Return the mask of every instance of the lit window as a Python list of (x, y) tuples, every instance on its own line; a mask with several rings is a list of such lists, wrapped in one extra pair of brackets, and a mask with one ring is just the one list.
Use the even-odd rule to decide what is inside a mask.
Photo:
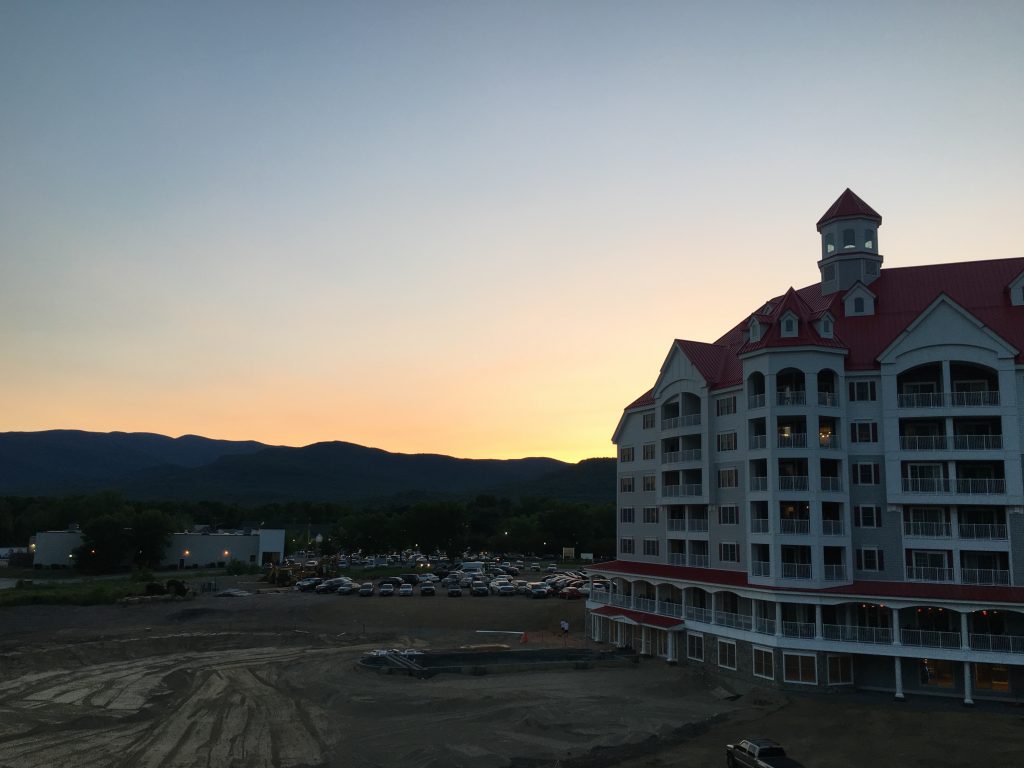
[[(827, 253), (832, 254), (835, 250), (835, 238), (833, 233), (827, 233), (824, 238), (825, 249)], [(828, 277), (827, 279), (833, 279)], [(833, 274), (834, 277), (834, 271)]]
[(865, 248), (869, 249), (873, 249), (875, 247), (874, 243), (875, 239), (875, 231), (872, 229), (866, 229), (865, 232)]

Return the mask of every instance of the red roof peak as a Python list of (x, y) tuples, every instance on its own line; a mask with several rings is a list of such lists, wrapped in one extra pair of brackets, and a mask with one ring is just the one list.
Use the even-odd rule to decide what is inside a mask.
[(819, 220), (816, 226), (819, 233), (825, 224), (838, 219), (854, 217), (872, 219), (880, 226), (883, 218), (865, 202), (848, 188), (846, 189)]

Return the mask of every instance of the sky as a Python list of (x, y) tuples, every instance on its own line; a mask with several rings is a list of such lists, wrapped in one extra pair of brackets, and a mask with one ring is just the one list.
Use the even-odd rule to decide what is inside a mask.
[(847, 186), (884, 216), (878, 239), (887, 267), (1024, 255), (1019, 229), (1024, 201), (1024, 2), (998, 2), (518, 2), (181, 2), (1, 0), (0, 11), (0, 431), (71, 429), (192, 434), (290, 446), (339, 439), (399, 452), (432, 452), (471, 458), (552, 457), (569, 461), (613, 454), (610, 438), (624, 406), (651, 387), (674, 338), (713, 341), (771, 297), (818, 280), (816, 221)]

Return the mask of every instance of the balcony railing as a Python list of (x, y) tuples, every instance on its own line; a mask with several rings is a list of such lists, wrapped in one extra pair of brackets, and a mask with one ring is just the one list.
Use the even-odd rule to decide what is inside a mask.
[(689, 567), (703, 568), (707, 568), (709, 563), (708, 555), (702, 555), (690, 554), (688, 557), (688, 563)]
[(780, 406), (806, 405), (806, 392), (802, 390), (777, 392), (776, 404)]
[(809, 532), (809, 519), (793, 518), (780, 518), (780, 533), (787, 534), (807, 535)]
[(633, 597), (633, 607), (638, 610), (650, 613), (656, 613), (656, 600), (650, 598), (640, 597)]
[(825, 435), (819, 434), (819, 447), (822, 449), (838, 449), (840, 446), (837, 435)]
[(768, 479), (766, 476), (752, 476), (749, 478), (750, 490), (753, 491), (767, 491)]
[(828, 640), (859, 643), (876, 644), (891, 644), (893, 640), (892, 628), (879, 627), (866, 627), (854, 625), (842, 625), (824, 624), (822, 628), (823, 637)]
[(946, 478), (914, 478), (902, 477), (902, 488), (904, 493), (924, 493), (928, 494), (941, 493), (948, 493), (950, 488), (950, 481)]
[(802, 622), (782, 621), (782, 636), (795, 638), (812, 639), (815, 637), (815, 624), (812, 622)]
[(669, 564), (677, 566), (686, 566), (686, 555), (683, 553), (670, 553), (668, 557), (669, 557)]
[(841, 564), (835, 565), (826, 564), (824, 567), (824, 576), (826, 581), (842, 581), (846, 580), (846, 566)]
[(673, 463), (693, 461), (699, 461), (702, 457), (702, 450), (698, 448), (678, 451), (666, 452), (663, 456), (663, 463)]
[(753, 394), (748, 396), (748, 409), (754, 409), (764, 407), (766, 403), (766, 396), (763, 392), (759, 394)]
[(656, 612), (661, 615), (676, 617), (681, 619), (683, 612), (683, 607), (681, 603), (662, 601), (657, 602)]
[(630, 608), (632, 599), (630, 595), (612, 594), (608, 602), (612, 605), (619, 607)]
[(714, 611), (714, 623), (720, 625), (745, 630), (751, 630), (753, 626), (753, 617), (748, 615), (743, 614), (719, 611)]
[(953, 449), (963, 451), (1001, 450), (1003, 446), (1002, 435), (953, 435)]
[(686, 522), (685, 518), (669, 518), (667, 521), (667, 530), (670, 531), (680, 532), (686, 530)]
[(912, 629), (901, 629), (901, 641), (904, 645), (921, 647), (954, 649), (961, 647), (961, 636), (960, 632), (936, 631), (931, 631)]
[(953, 582), (953, 570), (949, 568), (929, 567), (906, 566), (906, 576), (907, 580), (916, 581), (939, 582)]
[(833, 407), (838, 407), (838, 398), (836, 394), (832, 392), (818, 391), (818, 403), (820, 406)]
[(841, 536), (845, 534), (845, 524), (843, 520), (822, 519), (822, 533), (826, 536)]
[(786, 491), (808, 491), (808, 478), (806, 475), (800, 476), (795, 475), (787, 476), (784, 475), (779, 477), (779, 490)]
[(956, 492), (962, 494), (1001, 494), (1005, 493), (1005, 480), (1001, 478), (958, 478), (956, 481)]
[(774, 635), (776, 623), (774, 619), (772, 619), (757, 617), (755, 619), (753, 628), (755, 632), (768, 635)]
[(751, 575), (759, 577), (769, 577), (771, 574), (771, 565), (770, 561), (761, 561), (755, 560), (751, 562)]
[(760, 533), (765, 534), (770, 532), (770, 521), (766, 518), (759, 518), (755, 517), (750, 519), (750, 527), (751, 533)]
[(701, 608), (694, 606), (687, 605), (685, 608), (685, 620), (710, 624), (712, 623), (712, 610)]
[(998, 406), (1000, 402), (1000, 395), (998, 390), (984, 390), (986, 391), (967, 392), (923, 393), (899, 394), (897, 402), (899, 408), (929, 408), (952, 407), (975, 407)]
[(1024, 654), (1024, 636), (1004, 635), (972, 634), (968, 636), (971, 650), (1020, 654)]
[(985, 569), (967, 569), (961, 569), (961, 582), (965, 584), (988, 585), (1009, 585), (1010, 581), (1010, 574), (1008, 570)]
[(782, 562), (782, 579), (811, 579), (811, 564), (793, 563)]
[(662, 490), (662, 495), (666, 497), (677, 497), (700, 496), (702, 492), (702, 484), (679, 484), (675, 485), (665, 485)]
[(698, 425), (702, 422), (700, 413), (686, 414), (680, 416), (662, 419), (662, 430), (671, 430), (689, 426)]
[(661, 421), (661, 426), (662, 430), (670, 430), (679, 428), (681, 425), (681, 417), (675, 417), (663, 418)]
[(900, 435), (900, 446), (902, 450), (917, 451), (927, 451), (946, 450), (948, 446), (947, 436), (943, 435)]
[(754, 434), (749, 436), (749, 449), (754, 450), (765, 449), (767, 442), (767, 434)]
[(688, 529), (692, 532), (708, 532), (708, 517), (691, 517), (688, 522)]
[(837, 491), (842, 491), (842, 478), (837, 476), (823, 476), (820, 478), (821, 484), (821, 490), (834, 492)]
[(1005, 524), (983, 524), (961, 523), (958, 526), (960, 538), (969, 539), (982, 539), (1007, 540), (1007, 528)]
[(807, 433), (792, 433), (787, 435), (783, 434), (778, 434), (777, 439), (777, 444), (779, 448), (806, 448), (807, 444)]
[(903, 526), (905, 536), (929, 538), (944, 538), (951, 537), (952, 533), (951, 523), (945, 522), (920, 522), (904, 521)]

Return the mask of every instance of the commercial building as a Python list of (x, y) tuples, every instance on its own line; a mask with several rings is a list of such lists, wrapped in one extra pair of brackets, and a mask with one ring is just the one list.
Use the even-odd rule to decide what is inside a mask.
[[(223, 567), (233, 560), (248, 564), (278, 563), (284, 560), (285, 531), (281, 529), (258, 529), (242, 531), (186, 532), (173, 533), (163, 555), (160, 566), (181, 568), (204, 567)], [(81, 532), (75, 528), (71, 530), (38, 532), (35, 537), (34, 567), (68, 567), (74, 565), (74, 551), (83, 544)]]
[(1024, 423), (1024, 257), (883, 270), (878, 238), (881, 215), (847, 189), (816, 224), (821, 237), (818, 283), (768, 299), (714, 343), (674, 340), (652, 389), (626, 407), (612, 439), (617, 448), (618, 559), (592, 568), (612, 579), (615, 590), (594, 594), (587, 605), (594, 639), (629, 645), (652, 655), (783, 686), (926, 692), (963, 697), (1024, 698), (1024, 490), (1022, 486), (1022, 431)]

